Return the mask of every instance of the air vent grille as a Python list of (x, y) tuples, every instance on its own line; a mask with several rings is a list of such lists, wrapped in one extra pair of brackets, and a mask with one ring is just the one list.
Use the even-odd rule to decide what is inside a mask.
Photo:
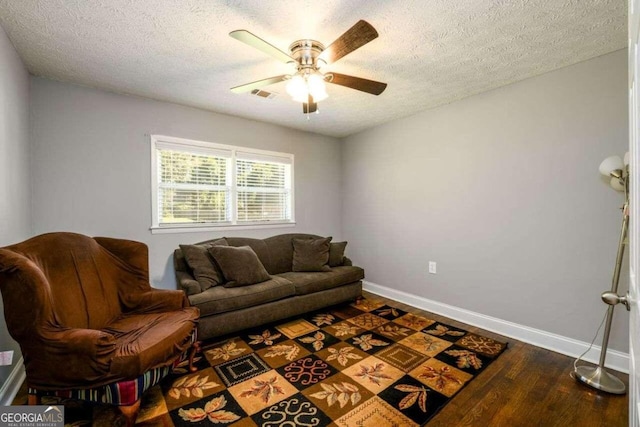
[(278, 94), (274, 93), (258, 89), (255, 89), (251, 91), (251, 94), (257, 96), (264, 98), (271, 99), (275, 98)]

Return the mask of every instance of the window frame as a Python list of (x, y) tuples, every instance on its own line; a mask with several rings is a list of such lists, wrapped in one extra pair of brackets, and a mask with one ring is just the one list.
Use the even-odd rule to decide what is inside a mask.
[[(150, 230), (152, 234), (169, 233), (196, 232), (216, 231), (248, 229), (282, 228), (295, 226), (295, 184), (294, 155), (290, 153), (285, 153), (258, 149), (168, 136), (152, 134), (150, 138), (151, 156), (151, 195), (152, 223)], [(231, 178), (229, 186), (230, 190), (229, 197), (231, 220), (219, 223), (185, 223), (159, 224), (158, 199), (160, 182), (158, 180), (158, 143), (188, 148), (196, 148), (197, 151), (206, 153), (208, 148), (212, 153), (216, 151), (228, 151), (230, 155), (229, 167)], [(282, 159), (290, 166), (290, 220), (279, 221), (275, 220), (250, 222), (244, 221), (238, 221), (238, 207), (237, 166), (236, 161), (238, 152)]]

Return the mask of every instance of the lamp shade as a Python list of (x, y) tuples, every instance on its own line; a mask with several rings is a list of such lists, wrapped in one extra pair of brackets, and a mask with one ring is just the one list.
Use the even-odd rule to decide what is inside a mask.
[(618, 156), (611, 156), (602, 161), (599, 167), (600, 173), (605, 176), (610, 176), (611, 172), (616, 170), (620, 170), (624, 168), (623, 160)]
[(324, 78), (320, 73), (316, 73), (309, 76), (308, 81), (308, 86), (309, 92), (313, 98), (315, 103), (323, 100), (327, 98), (328, 96), (325, 85)]
[(624, 160), (623, 158), (624, 164), (625, 166), (629, 165), (630, 158), (630, 154), (629, 151), (627, 151), (624, 156)]
[(612, 177), (610, 181), (610, 186), (615, 190), (620, 192), (624, 191), (624, 186), (620, 179), (615, 177)]
[(307, 85), (303, 77), (299, 75), (294, 75), (289, 81), (286, 86), (286, 90), (289, 95), (295, 100), (299, 102), (307, 102), (308, 96), (308, 90)]

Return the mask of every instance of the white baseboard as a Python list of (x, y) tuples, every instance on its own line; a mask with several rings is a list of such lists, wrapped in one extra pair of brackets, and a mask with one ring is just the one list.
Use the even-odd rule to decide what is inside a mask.
[[(363, 287), (366, 291), (428, 311), (502, 335), (516, 339), (533, 345), (576, 358), (588, 349), (589, 343), (507, 321), (467, 310), (394, 289), (363, 280)], [(629, 354), (609, 349), (606, 358), (606, 367), (621, 372), (629, 374)], [(589, 362), (597, 364), (599, 359), (601, 347), (594, 345), (591, 349), (582, 359)]]
[(23, 359), (21, 356), (5, 382), (0, 389), (0, 406), (7, 406), (11, 405), (21, 386), (27, 377), (24, 368)]

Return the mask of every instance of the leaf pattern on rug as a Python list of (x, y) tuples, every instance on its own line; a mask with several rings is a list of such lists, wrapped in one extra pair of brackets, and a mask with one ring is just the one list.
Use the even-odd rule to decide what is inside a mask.
[(300, 347), (296, 345), (287, 345), (284, 344), (280, 345), (276, 345), (272, 346), (270, 350), (263, 357), (271, 357), (284, 356), (286, 360), (293, 361), (296, 357), (300, 351)]
[(328, 406), (332, 406), (337, 401), (342, 409), (349, 401), (355, 406), (362, 398), (357, 386), (351, 384), (346, 382), (340, 383), (333, 383), (333, 385), (322, 383), (320, 384), (324, 391), (317, 392), (310, 395), (311, 396), (322, 400), (326, 399)]
[(457, 342), (463, 346), (467, 347), (481, 353), (484, 353), (490, 355), (494, 355), (499, 354), (503, 347), (503, 345), (497, 342), (490, 338), (473, 335), (468, 335)]
[(274, 376), (267, 381), (259, 380), (254, 380), (254, 386), (251, 387), (251, 389), (245, 390), (240, 394), (240, 397), (255, 396), (259, 396), (263, 403), (267, 403), (274, 395), (284, 394), (284, 390), (280, 385), (276, 385), (278, 378)]
[(404, 410), (409, 408), (417, 402), (419, 407), (422, 411), (426, 413), (427, 393), (426, 388), (422, 387), (415, 386), (407, 384), (400, 384), (394, 387), (395, 389), (409, 394), (400, 401), (398, 405), (399, 409)]
[(193, 422), (193, 423), (202, 421), (207, 417), (211, 423), (217, 424), (221, 423), (226, 424), (239, 420), (241, 418), (233, 412), (222, 410), (227, 402), (224, 396), (220, 396), (213, 399), (206, 404), (204, 408), (193, 408), (186, 410), (181, 408), (178, 412), (178, 414), (183, 420)]
[(431, 379), (435, 380), (435, 387), (440, 390), (443, 390), (445, 386), (449, 383), (464, 384), (451, 370), (448, 366), (443, 366), (438, 369), (428, 366), (426, 367), (424, 367), (424, 372), (419, 375), (418, 378), (425, 379)]
[(331, 327), (336, 331), (334, 336), (341, 337), (339, 336), (353, 335), (357, 334), (358, 327), (357, 326), (353, 326), (346, 323), (335, 325)]
[(467, 350), (449, 350), (444, 353), (457, 358), (457, 364), (458, 368), (467, 368), (472, 367), (477, 370), (482, 367), (482, 362), (475, 353)]
[(462, 336), (466, 333), (465, 332), (459, 331), (454, 331), (443, 325), (437, 325), (435, 329), (434, 329), (427, 330), (423, 331), (431, 335), (438, 336), (442, 336), (446, 335), (453, 336)]
[[(412, 328), (416, 328), (420, 329), (425, 327), (433, 323), (433, 322), (419, 316), (413, 314), (409, 314), (400, 318), (405, 325)], [(398, 321), (397, 319), (394, 321)]]
[(375, 346), (386, 346), (390, 344), (379, 339), (374, 339), (372, 334), (365, 334), (358, 337), (353, 338), (353, 345), (359, 345), (361, 349), (365, 351), (370, 350)]
[(362, 299), (351, 305), (353, 306), (364, 311), (369, 311), (374, 309), (383, 304), (379, 303), (375, 303), (370, 300), (366, 299)]
[(388, 307), (390, 308), (386, 308), (378, 310), (375, 312), (381, 316), (391, 315), (395, 317), (398, 317), (399, 315), (398, 311), (394, 308), (392, 307)]
[(229, 341), (221, 346), (207, 351), (205, 352), (213, 359), (221, 359), (227, 361), (233, 357), (237, 356), (241, 354), (247, 350), (243, 348), (236, 348), (237, 346), (235, 341)]
[(272, 335), (269, 330), (265, 330), (261, 335), (249, 335), (249, 338), (253, 340), (248, 343), (254, 345), (263, 344), (269, 346), (273, 345), (274, 341), (275, 340), (279, 339), (282, 335), (278, 333)]
[(328, 350), (331, 354), (327, 357), (327, 361), (337, 360), (341, 366), (346, 366), (348, 362), (348, 359), (352, 359), (357, 360), (362, 359), (362, 357), (358, 355), (350, 352), (354, 349), (351, 347), (343, 347), (339, 349), (332, 348), (328, 348)]
[(409, 334), (414, 332), (413, 330), (395, 325), (387, 325), (379, 327), (378, 332), (384, 335), (392, 337), (397, 336), (408, 336)]
[(356, 373), (355, 376), (365, 379), (369, 379), (369, 381), (377, 385), (380, 385), (380, 379), (392, 379), (390, 376), (386, 375), (383, 371), (385, 367), (385, 363), (376, 363), (375, 365), (369, 366), (360, 365), (360, 372)]
[(323, 333), (318, 331), (311, 337), (304, 337), (299, 339), (299, 341), (304, 343), (311, 344), (312, 344), (314, 349), (317, 351), (321, 350), (324, 346), (324, 342), (323, 342), (326, 337)]
[(169, 396), (176, 400), (183, 396), (187, 398), (192, 396), (201, 398), (205, 395), (202, 391), (220, 386), (221, 385), (213, 381), (209, 381), (209, 376), (204, 375), (201, 379), (199, 375), (192, 376), (183, 376), (173, 383), (172, 387), (168, 393)]
[(435, 351), (442, 347), (443, 345), (441, 341), (437, 341), (431, 338), (426, 336), (422, 336), (422, 339), (420, 343), (422, 345), (424, 345), (424, 351), (427, 352)]
[(314, 316), (312, 320), (316, 325), (317, 326), (327, 325), (331, 325), (335, 321), (335, 317), (333, 315), (329, 314), (319, 314)]
[[(172, 373), (175, 374), (185, 374), (189, 372), (188, 368), (189, 366), (189, 359), (187, 358), (181, 362), (174, 368), (172, 369)], [(200, 356), (196, 356), (193, 360), (193, 364), (195, 364), (201, 360), (203, 358)]]

